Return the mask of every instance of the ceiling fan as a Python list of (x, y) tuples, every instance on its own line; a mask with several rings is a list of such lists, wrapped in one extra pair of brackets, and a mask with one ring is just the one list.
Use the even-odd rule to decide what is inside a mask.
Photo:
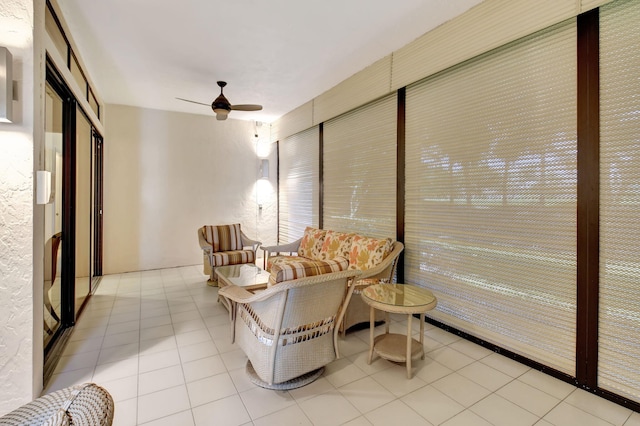
[[(213, 110), (216, 114), (216, 120), (226, 120), (231, 110), (246, 111), (255, 111), (262, 110), (262, 105), (250, 104), (231, 105), (223, 93), (223, 88), (228, 84), (223, 81), (217, 81), (217, 84), (220, 88), (220, 94), (210, 105)], [(180, 100), (197, 104), (209, 106), (209, 104), (181, 98), (175, 98)]]

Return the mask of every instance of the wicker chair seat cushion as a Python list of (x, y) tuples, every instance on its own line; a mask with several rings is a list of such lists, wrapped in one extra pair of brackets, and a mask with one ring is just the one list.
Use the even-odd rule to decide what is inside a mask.
[(352, 239), (351, 250), (349, 254), (349, 269), (352, 269), (364, 271), (380, 264), (392, 250), (393, 244), (393, 240), (389, 238), (381, 239), (366, 237), (355, 235)]
[(311, 260), (296, 256), (290, 257), (283, 256), (276, 263), (272, 264), (268, 286), (282, 282), (307, 277), (347, 270), (349, 266), (349, 261), (345, 258), (339, 257), (329, 260)]
[(213, 247), (213, 252), (242, 250), (243, 248), (240, 224), (230, 224), (232, 225), (204, 226), (204, 234), (205, 240)]
[(283, 255), (278, 255), (274, 256), (269, 256), (269, 257), (267, 261), (267, 266), (266, 270), (271, 272), (273, 265), (283, 262), (288, 262), (292, 261), (292, 258), (298, 258), (295, 260), (307, 260), (306, 258), (302, 258), (297, 256)]
[(233, 250), (235, 251), (230, 251), (211, 253), (210, 256), (210, 262), (211, 266), (216, 267), (221, 266), (242, 264), (249, 263), (255, 263), (255, 252), (252, 250)]
[(50, 393), (22, 406), (0, 418), (0, 426), (26, 426), (47, 424), (48, 425), (61, 425), (68, 424), (76, 426), (107, 426), (112, 424), (114, 412), (114, 403), (110, 394), (103, 388), (93, 383), (82, 384)]

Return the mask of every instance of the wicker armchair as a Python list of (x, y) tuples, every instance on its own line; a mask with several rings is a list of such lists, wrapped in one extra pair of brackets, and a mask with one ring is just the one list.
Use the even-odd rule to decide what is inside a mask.
[(322, 374), (324, 367), (338, 357), (337, 346), (337, 336), (340, 320), (344, 311), (339, 309), (350, 288), (348, 281), (359, 275), (360, 271), (342, 271), (282, 282), (254, 294), (238, 286), (227, 286), (219, 290), (219, 295), (232, 301), (232, 316), (233, 338), (248, 356), (247, 372), (252, 381), (259, 386), (279, 390), (296, 388), (310, 383)]
[[(395, 241), (392, 247), (392, 251), (385, 257), (381, 263), (369, 269), (361, 271), (363, 273), (354, 281), (355, 285), (354, 293), (357, 294), (365, 287), (381, 280), (393, 281), (394, 276), (399, 257), (405, 246), (399, 241)], [(360, 297), (350, 298), (351, 292), (345, 301), (347, 308), (341, 324), (341, 331), (345, 332), (346, 330), (355, 325), (363, 323), (369, 323), (369, 306), (364, 303)], [(269, 257), (274, 255), (285, 254), (291, 255), (298, 252), (302, 237), (294, 242), (282, 245), (261, 247), (265, 253), (264, 257), (265, 267), (267, 266)], [(376, 321), (383, 321), (385, 317), (383, 312), (376, 310)]]
[[(198, 238), (200, 247), (203, 250), (204, 274), (211, 275), (208, 281), (210, 285), (215, 285), (217, 278), (215, 274), (215, 268), (219, 266), (233, 265), (251, 263), (255, 264), (256, 256), (256, 252), (261, 242), (249, 238), (242, 232), (240, 224), (234, 224), (230, 225), (204, 226), (198, 229)], [(250, 247), (250, 249), (245, 249), (245, 247)]]
[(107, 390), (93, 383), (86, 384), (70, 387), (50, 393), (22, 406), (0, 418), (0, 425), (7, 426), (56, 425), (91, 426), (108, 426), (112, 424), (114, 413), (114, 402)]

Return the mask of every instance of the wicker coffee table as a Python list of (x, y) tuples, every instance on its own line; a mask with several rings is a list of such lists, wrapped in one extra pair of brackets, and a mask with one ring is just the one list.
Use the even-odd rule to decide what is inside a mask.
[[(362, 299), (370, 306), (370, 346), (368, 364), (371, 364), (374, 352), (383, 358), (396, 362), (406, 362), (407, 378), (412, 379), (411, 366), (412, 359), (424, 358), (424, 316), (425, 312), (434, 308), (437, 304), (437, 300), (430, 291), (416, 286), (405, 284), (386, 284), (380, 283), (365, 288), (361, 294)], [(407, 314), (407, 335), (389, 333), (389, 313)], [(386, 313), (385, 333), (376, 337), (374, 335), (375, 309), (378, 309)], [(412, 338), (412, 314), (420, 314), (420, 341)]]

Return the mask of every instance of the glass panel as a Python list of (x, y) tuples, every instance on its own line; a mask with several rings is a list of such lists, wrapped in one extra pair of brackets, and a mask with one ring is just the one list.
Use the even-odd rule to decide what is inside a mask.
[(100, 114), (99, 105), (97, 99), (96, 99), (92, 89), (90, 87), (89, 89), (88, 98), (89, 104), (92, 109), (98, 118), (100, 118)]
[(67, 44), (66, 40), (48, 6), (46, 9), (45, 24), (46, 30), (49, 35), (61, 56), (65, 59), (65, 64), (67, 59)]
[(78, 107), (77, 112), (76, 143), (76, 238), (75, 312), (78, 312), (90, 291), (91, 269), (91, 219), (92, 149), (92, 129), (90, 123)]
[(87, 83), (83, 73), (75, 55), (72, 51), (70, 65), (70, 70), (74, 78), (78, 84), (81, 89), (83, 94), (86, 99), (87, 93), (86, 94), (87, 87)]
[(61, 255), (62, 251), (61, 242), (62, 220), (62, 165), (63, 145), (62, 141), (63, 103), (62, 99), (47, 85), (46, 89), (45, 116), (45, 169), (51, 173), (51, 195), (49, 201), (45, 206), (44, 233), (45, 249), (44, 260), (44, 347), (50, 342), (56, 330), (60, 327), (61, 309)]

